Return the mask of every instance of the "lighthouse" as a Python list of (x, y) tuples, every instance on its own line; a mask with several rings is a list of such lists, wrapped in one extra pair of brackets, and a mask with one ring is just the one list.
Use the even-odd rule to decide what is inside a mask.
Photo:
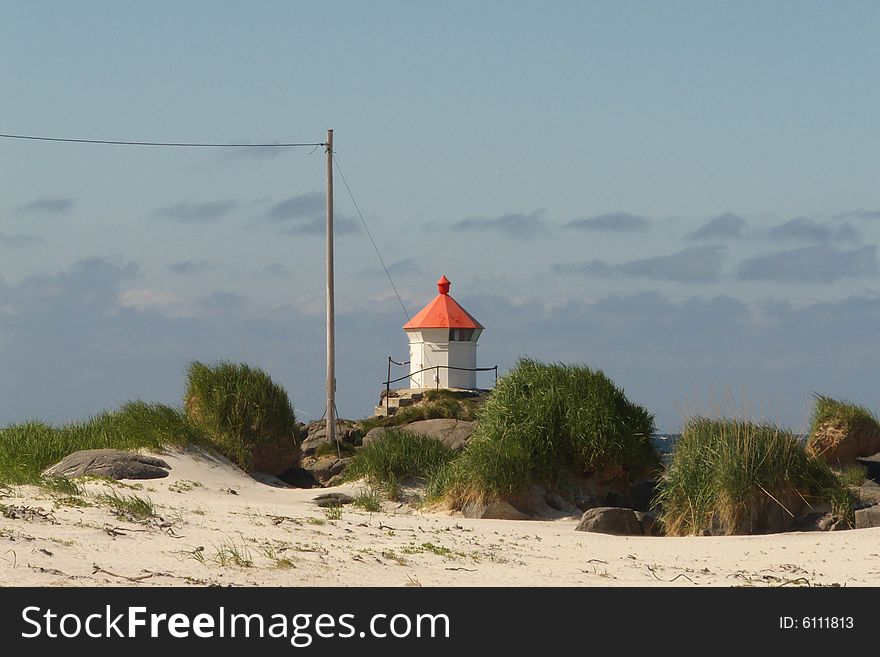
[(449, 295), (450, 281), (443, 275), (437, 283), (438, 295), (402, 327), (409, 338), (410, 354), (410, 388), (443, 388), (476, 389), (476, 355), (477, 341), (484, 327)]

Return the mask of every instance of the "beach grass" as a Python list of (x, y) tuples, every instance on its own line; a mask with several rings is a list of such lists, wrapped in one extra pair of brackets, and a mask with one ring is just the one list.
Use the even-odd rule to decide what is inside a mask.
[(696, 416), (685, 419), (683, 432), (660, 483), (656, 504), (665, 533), (676, 536), (696, 535), (706, 532), (725, 535), (755, 533), (769, 509), (783, 507), (783, 512), (794, 513), (785, 506), (804, 501), (810, 504), (828, 503), (835, 515), (851, 520), (851, 498), (843, 483), (824, 461), (809, 454), (793, 433), (770, 424), (730, 418), (714, 419)]
[(186, 414), (209, 436), (211, 441), (223, 454), (247, 470), (252, 447), (270, 442), (295, 440), (299, 438), (294, 411), (286, 391), (259, 368), (223, 361), (210, 365), (195, 360), (188, 365), (184, 404)]
[(97, 503), (110, 507), (118, 514), (127, 516), (134, 520), (145, 520), (156, 516), (156, 512), (152, 501), (147, 498), (136, 495), (130, 495), (120, 494), (114, 491), (108, 494), (100, 494), (95, 499)]
[(420, 435), (404, 430), (391, 428), (382, 437), (360, 448), (350, 462), (345, 474), (346, 480), (355, 480), (363, 477), (371, 484), (381, 488), (392, 497), (398, 491), (400, 481), (407, 477), (430, 479), (434, 472), (452, 460), (454, 452), (441, 441), (435, 438)]
[(157, 450), (165, 446), (184, 446), (192, 444), (211, 447), (208, 436), (179, 410), (162, 404), (132, 401), (115, 411), (103, 412), (83, 422), (74, 422), (58, 427), (36, 421), (10, 425), (0, 429), (0, 480), (16, 484), (40, 484), (52, 486), (42, 481), (40, 473), (72, 452), (89, 449), (112, 448), (128, 450), (151, 449)]
[(653, 429), (653, 416), (645, 409), (629, 401), (621, 390), (600, 371), (588, 367), (557, 363), (549, 364), (522, 358), (516, 366), (501, 378), (481, 409), (473, 438), (467, 448), (447, 467), (436, 472), (428, 493), (434, 496), (444, 494), (455, 509), (474, 499), (505, 498), (519, 494), (535, 483), (554, 485), (570, 473), (586, 474), (615, 468), (647, 466), (657, 461), (650, 440)]
[(863, 423), (877, 425), (877, 420), (873, 413), (865, 407), (848, 401), (836, 400), (820, 394), (815, 394), (811, 422), (811, 436), (824, 425), (831, 423), (847, 427), (852, 427)]

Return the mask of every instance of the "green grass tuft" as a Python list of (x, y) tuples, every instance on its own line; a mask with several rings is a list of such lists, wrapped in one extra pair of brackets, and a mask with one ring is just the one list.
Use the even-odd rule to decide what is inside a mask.
[(126, 404), (116, 411), (101, 413), (83, 422), (76, 422), (57, 427), (34, 421), (8, 426), (0, 429), (0, 480), (18, 484), (40, 484), (42, 471), (73, 452), (88, 449), (111, 448), (127, 450), (151, 449), (156, 450), (169, 445), (184, 446), (192, 444), (210, 446), (207, 436), (179, 410), (160, 404), (133, 401)]
[(368, 512), (373, 513), (382, 511), (382, 499), (378, 492), (374, 490), (362, 490), (355, 498), (353, 505), (361, 508)]
[(768, 511), (778, 511), (780, 505), (793, 504), (802, 498), (811, 504), (829, 502), (834, 513), (851, 521), (851, 499), (844, 485), (824, 461), (809, 454), (792, 433), (767, 423), (759, 424), (737, 419), (712, 419), (693, 417), (686, 420), (684, 430), (660, 483), (657, 505), (660, 510), (659, 517), (668, 535), (693, 535), (708, 531), (714, 534), (746, 534), (770, 528), (764, 526)]
[(868, 423), (877, 424), (877, 420), (871, 411), (864, 407), (847, 401), (836, 400), (816, 393), (811, 422), (811, 434), (823, 425), (828, 423), (832, 423), (847, 427), (853, 427), (861, 423)]
[(156, 516), (155, 507), (150, 499), (134, 495), (117, 494), (115, 491), (109, 494), (103, 494), (99, 495), (95, 498), (98, 503), (110, 507), (118, 514), (126, 516), (134, 520), (145, 520)]
[(392, 496), (399, 491), (399, 481), (406, 477), (430, 478), (434, 471), (451, 461), (454, 455), (453, 451), (437, 439), (418, 435), (401, 429), (389, 429), (381, 438), (359, 449), (349, 464), (345, 474), (347, 480), (366, 478), (371, 484), (383, 487)]
[(524, 358), (514, 368), (501, 378), (481, 409), (472, 442), (449, 467), (438, 472), (429, 485), (429, 494), (435, 496), (445, 493), (453, 506), (459, 507), (472, 499), (505, 498), (522, 492), (535, 483), (555, 484), (569, 472), (587, 474), (599, 470), (646, 466), (657, 462), (649, 439), (653, 429), (653, 416), (645, 409), (632, 403), (602, 372), (581, 366), (542, 363)]
[(294, 440), (298, 438), (298, 431), (292, 405), (284, 388), (277, 384), (262, 370), (245, 365), (222, 361), (212, 366), (196, 361), (189, 364), (184, 401), (186, 412), (210, 437), (213, 443), (228, 457), (247, 470), (252, 448), (274, 441)]

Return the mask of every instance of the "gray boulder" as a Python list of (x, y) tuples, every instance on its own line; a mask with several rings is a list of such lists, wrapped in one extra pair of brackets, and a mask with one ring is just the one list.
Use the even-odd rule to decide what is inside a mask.
[(302, 463), (302, 469), (310, 474), (316, 482), (325, 487), (331, 479), (343, 473), (351, 459), (349, 458), (339, 458), (334, 455), (319, 457), (312, 457), (304, 459)]
[(127, 451), (112, 449), (98, 449), (77, 451), (67, 456), (57, 464), (42, 472), (42, 477), (57, 477), (62, 476), (70, 478), (86, 476), (102, 476), (117, 480), (128, 479), (152, 479), (167, 477), (171, 468), (164, 460)]
[(529, 520), (533, 517), (522, 512), (508, 502), (501, 500), (488, 502), (470, 502), (462, 508), (462, 513), (466, 518), (485, 519), (520, 520)]
[(855, 528), (858, 529), (880, 527), (880, 505), (873, 505), (873, 506), (855, 511)]
[(576, 530), (580, 531), (629, 536), (635, 536), (642, 535), (642, 527), (636, 514), (632, 509), (613, 507), (597, 507), (586, 511), (582, 516)]
[[(431, 437), (438, 439), (451, 449), (460, 449), (468, 443), (475, 428), (474, 422), (448, 418), (436, 418), (438, 419), (423, 420), (395, 427), (419, 435)], [(363, 439), (363, 445), (367, 445), (381, 438), (389, 429), (378, 427), (369, 431)]]
[(326, 493), (316, 496), (312, 501), (318, 506), (324, 508), (330, 508), (350, 504), (354, 502), (354, 498), (352, 496), (342, 493)]

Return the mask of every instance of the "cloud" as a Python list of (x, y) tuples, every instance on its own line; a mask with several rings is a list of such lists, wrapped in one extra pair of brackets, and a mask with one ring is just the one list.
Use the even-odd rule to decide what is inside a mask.
[(275, 277), (284, 277), (290, 275), (290, 269), (286, 266), (280, 263), (271, 263), (254, 272), (258, 275), (267, 275)]
[[(326, 203), (325, 196), (318, 192), (309, 192), (289, 198), (275, 204), (268, 212), (266, 216), (270, 222), (276, 225), (278, 234), (310, 236), (324, 235), (326, 231)], [(360, 231), (360, 223), (353, 218), (334, 213), (334, 235), (343, 235), (356, 233)]]
[(156, 210), (155, 214), (176, 220), (185, 223), (204, 223), (215, 222), (240, 206), (239, 202), (232, 200), (224, 200), (220, 201), (194, 202), (182, 202)]
[(540, 219), (540, 212), (536, 211), (529, 214), (515, 213), (509, 213), (491, 218), (479, 217), (467, 218), (451, 224), (450, 229), (465, 231), (494, 231), (511, 237), (523, 239), (538, 237), (549, 233), (549, 228), (546, 222)]
[(623, 276), (628, 277), (642, 277), (660, 281), (667, 281), (683, 283), (707, 283), (720, 280), (724, 246), (713, 246), (689, 247), (670, 255), (636, 260), (620, 264), (615, 264), (600, 260), (594, 260), (582, 263), (562, 263), (553, 266), (554, 273), (573, 274), (584, 274), (605, 277)]
[(187, 260), (174, 262), (168, 265), (168, 269), (171, 273), (178, 274), (194, 274), (203, 273), (211, 269), (212, 265), (206, 261), (199, 261)]
[(731, 239), (741, 238), (748, 225), (746, 221), (740, 217), (731, 213), (727, 213), (714, 218), (699, 228), (686, 236), (686, 239), (693, 240), (708, 240)]
[(837, 219), (844, 219), (849, 218), (867, 220), (875, 220), (880, 219), (880, 210), (856, 210), (854, 211), (848, 211), (837, 214), (832, 218)]
[[(300, 220), (297, 222), (276, 229), (279, 234), (300, 235), (312, 236), (313, 235), (324, 235), (326, 232), (326, 220), (323, 216), (307, 220)], [(360, 224), (353, 219), (339, 215), (335, 215), (333, 225), (334, 231), (334, 235), (344, 235), (356, 233), (360, 231)]]
[(69, 197), (41, 197), (15, 209), (17, 212), (26, 213), (37, 212), (54, 213), (58, 214), (67, 212), (71, 210), (74, 204), (74, 199)]
[[(549, 309), (538, 298), (517, 304), (504, 297), (485, 295), (458, 299), (486, 328), (480, 339), (479, 366), (499, 365), (501, 374), (524, 354), (548, 362), (582, 363), (605, 372), (634, 401), (656, 415), (658, 428), (673, 431), (687, 412), (742, 411), (724, 407), (731, 393), (740, 394), (743, 407), (765, 413), (775, 423), (800, 429), (815, 391), (870, 406), (880, 393), (873, 354), (880, 329), (880, 296), (862, 296), (798, 307), (781, 300), (749, 305), (728, 296), (694, 297), (673, 301), (656, 292), (631, 295), (609, 295), (588, 303), (577, 301)], [(55, 423), (82, 418), (135, 398), (177, 405), (183, 392), (186, 362), (227, 359), (260, 367), (287, 389), (296, 408), (315, 420), (323, 413), (325, 364), (323, 314), (309, 315), (291, 306), (264, 308), (223, 290), (195, 300), (144, 287), (132, 287), (138, 278), (138, 265), (93, 257), (55, 274), (40, 274), (0, 288), (0, 344), (4, 358), (0, 373), (0, 426), (34, 417)], [(338, 406), (343, 417), (364, 417), (377, 402), (387, 354), (406, 359), (407, 343), (395, 298), (337, 316)], [(195, 311), (190, 315), (168, 314), (166, 304), (185, 303)], [(491, 373), (481, 373), (477, 383), (491, 386)]]
[(22, 234), (10, 234), (0, 233), (0, 245), (12, 249), (28, 248), (45, 242), (45, 239), (37, 236)]
[(860, 241), (860, 234), (850, 223), (846, 222), (841, 224), (817, 222), (806, 218), (796, 218), (768, 229), (767, 235), (770, 239), (778, 241), (799, 241), (819, 243), (839, 242), (843, 241), (856, 242)]
[(309, 192), (286, 199), (274, 205), (268, 212), (268, 217), (274, 222), (286, 222), (292, 219), (313, 219), (317, 216), (322, 216), (326, 211), (326, 200), (323, 194), (316, 192)]
[(847, 278), (861, 278), (877, 276), (878, 271), (877, 246), (867, 246), (852, 250), (844, 250), (828, 245), (814, 245), (796, 249), (765, 254), (744, 261), (738, 266), (737, 279), (744, 281), (761, 281), (802, 284), (811, 283), (830, 283)]
[[(388, 274), (393, 277), (398, 276), (415, 276), (423, 274), (424, 270), (416, 258), (407, 258), (387, 264)], [(373, 276), (385, 277), (385, 273), (380, 264), (379, 266), (362, 270), (365, 274)]]
[(564, 225), (568, 228), (582, 229), (606, 232), (645, 232), (649, 227), (650, 221), (645, 217), (622, 212), (603, 214), (588, 218), (576, 219)]

